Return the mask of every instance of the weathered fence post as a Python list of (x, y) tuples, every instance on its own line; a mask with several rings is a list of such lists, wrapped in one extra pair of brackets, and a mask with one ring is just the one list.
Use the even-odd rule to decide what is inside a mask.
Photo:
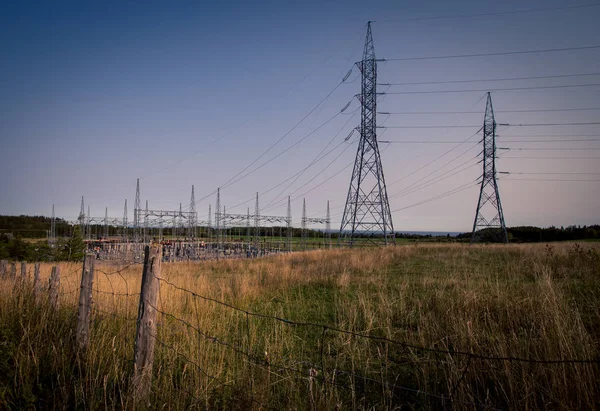
[(12, 262), (11, 264), (11, 268), (10, 277), (13, 281), (14, 280), (16, 279), (16, 262)]
[(24, 284), (26, 282), (27, 278), (27, 271), (26, 262), (24, 261), (23, 260), (20, 264), (21, 280)]
[(76, 339), (80, 348), (85, 349), (89, 343), (89, 332), (91, 316), (94, 273), (94, 254), (86, 254), (84, 261), (80, 290)]
[(0, 263), (0, 278), (4, 278), (7, 277), (8, 271), (7, 261), (5, 260), (1, 260)]
[(52, 268), (51, 275), (49, 281), (49, 305), (55, 309), (59, 308), (58, 307), (58, 298), (60, 283), (60, 266), (53, 266)]
[(134, 356), (133, 393), (135, 398), (138, 399), (146, 395), (149, 390), (152, 378), (152, 370), (157, 322), (157, 313), (156, 309), (159, 293), (160, 284), (159, 280), (161, 267), (162, 253), (162, 247), (159, 245), (145, 246), (145, 255), (138, 314)]
[(34, 300), (37, 302), (39, 300), (40, 276), (40, 263), (36, 262), (34, 265), (33, 287)]

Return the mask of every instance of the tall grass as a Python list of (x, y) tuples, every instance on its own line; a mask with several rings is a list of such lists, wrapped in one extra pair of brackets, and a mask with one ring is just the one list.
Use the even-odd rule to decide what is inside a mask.
[[(160, 312), (151, 396), (134, 405), (128, 392), (131, 374), (141, 266), (97, 265), (90, 348), (84, 352), (77, 351), (74, 336), (80, 265), (62, 264), (60, 309), (53, 311), (44, 298), (34, 302), (31, 286), (4, 279), (0, 283), (0, 409), (40, 408), (261, 409), (385, 409), (401, 407), (412, 409), (487, 409), (599, 409), (599, 364), (550, 364), (476, 358), (452, 353), (458, 351), (484, 356), (534, 359), (600, 359), (600, 244), (587, 244), (584, 248), (574, 244), (487, 246), (438, 245), (432, 244), (379, 249), (324, 250), (252, 260), (237, 260), (163, 264), (159, 308)], [(267, 318), (254, 317), (172, 287), (168, 282), (201, 295), (251, 311), (301, 322), (310, 322), (439, 350), (435, 352), (336, 332), (327, 327), (297, 326)], [(42, 265), (43, 282), (49, 276), (51, 265)]]

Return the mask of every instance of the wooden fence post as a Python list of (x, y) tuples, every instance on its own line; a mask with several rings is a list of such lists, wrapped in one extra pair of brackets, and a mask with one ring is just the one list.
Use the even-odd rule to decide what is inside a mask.
[(20, 277), (21, 282), (25, 283), (27, 279), (27, 271), (26, 262), (24, 261), (23, 260), (20, 264), (20, 269), (21, 279)]
[(58, 307), (58, 298), (60, 283), (60, 266), (53, 266), (52, 268), (51, 275), (49, 281), (49, 305), (55, 309), (59, 308)]
[(78, 313), (78, 317), (76, 337), (77, 342), (80, 348), (85, 349), (89, 343), (89, 332), (91, 317), (93, 288), (94, 270), (94, 260), (95, 256), (92, 254), (86, 254), (84, 261), (80, 290)]
[(10, 278), (13, 280), (17, 279), (16, 278), (16, 262), (12, 262), (11, 265), (11, 269)]
[(145, 255), (138, 314), (134, 356), (134, 371), (132, 383), (135, 399), (143, 398), (148, 393), (151, 383), (156, 331), (157, 327), (157, 313), (156, 308), (159, 294), (160, 284), (159, 278), (161, 269), (162, 249), (160, 245), (145, 246)]
[(40, 276), (40, 264), (41, 263), (37, 262), (34, 264), (34, 268), (33, 287), (34, 299), (36, 302), (39, 300)]
[(6, 260), (1, 260), (0, 263), (0, 278), (6, 278), (8, 273), (8, 269), (7, 262)]

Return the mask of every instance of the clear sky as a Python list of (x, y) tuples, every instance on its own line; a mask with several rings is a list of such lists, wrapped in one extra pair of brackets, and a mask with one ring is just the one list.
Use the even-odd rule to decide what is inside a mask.
[[(586, 6), (593, 1), (378, 1), (278, 1), (164, 2), (14, 2), (4, 4), (0, 17), (0, 214), (50, 215), (53, 203), (58, 217), (75, 220), (82, 195), (94, 216), (122, 216), (126, 198), (132, 220), (136, 178), (140, 179), (142, 203), (148, 199), (151, 209), (188, 209), (191, 185), (195, 185), (199, 217), (206, 220), (209, 202), (214, 208), (216, 187), (223, 187), (221, 202), (231, 212), (245, 213), (258, 190), (263, 214), (286, 215), (285, 195), (292, 194), (294, 220), (299, 221), (304, 196), (311, 216), (324, 216), (326, 200), (331, 202), (333, 225), (339, 227), (357, 146), (357, 132), (344, 142), (359, 120), (359, 72), (352, 64), (361, 58), (367, 21), (372, 20), (376, 57), (390, 59), (600, 46), (600, 6)], [(486, 91), (491, 89), (497, 123), (512, 125), (499, 127), (498, 146), (511, 149), (499, 151), (498, 165), (499, 184), (507, 225), (580, 225), (600, 223), (600, 134), (597, 123), (600, 119), (600, 48), (451, 59), (416, 59), (378, 63), (379, 92), (478, 90), (472, 92), (387, 94), (379, 96), (378, 111), (403, 114), (378, 115), (380, 141), (405, 141), (401, 143), (380, 143), (395, 230), (471, 231), (478, 194), (475, 182), (481, 172), (479, 136), (471, 137), (483, 123)], [(382, 86), (386, 83), (422, 83), (494, 79), (511, 80)], [(585, 87), (535, 88), (580, 84)], [(452, 111), (460, 114), (425, 114)], [(569, 111), (530, 111), (573, 109)]]

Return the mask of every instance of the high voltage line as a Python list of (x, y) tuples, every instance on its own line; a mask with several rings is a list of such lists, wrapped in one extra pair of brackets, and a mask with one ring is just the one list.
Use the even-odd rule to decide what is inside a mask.
[(512, 51), (502, 52), (480, 53), (453, 55), (431, 56), (425, 56), (409, 57), (385, 59), (379, 59), (376, 61), (385, 62), (405, 61), (418, 60), (426, 60), (449, 59), (464, 58), (485, 57), (500, 56), (513, 55), (532, 54), (543, 53), (558, 52), (582, 50), (591, 50), (600, 48), (600, 45), (593, 45), (589, 46), (571, 47), (546, 49), (528, 50)]
[(421, 91), (411, 91), (389, 92), (383, 92), (377, 94), (387, 95), (432, 94), (460, 93), (479, 92), (505, 92), (514, 91), (531, 90), (554, 89), (589, 87), (600, 86), (600, 83), (587, 83), (589, 84), (565, 85), (543, 86), (517, 87), (504, 88), (482, 89), (474, 89), (452, 90), (443, 90)]
[(555, 11), (596, 7), (600, 5), (597, 3), (593, 3), (589, 4), (546, 8), (544, 8), (502, 11), (498, 12), (478, 13), (457, 15), (443, 16), (418, 17), (393, 20), (378, 20), (377, 23), (400, 22), (413, 22), (433, 20), (462, 19), (466, 18), (483, 17), (509, 15), (533, 13), (551, 11)]
[[(411, 112), (405, 111), (403, 112), (379, 112), (376, 114), (387, 115), (431, 115), (454, 114), (476, 114), (481, 115), (481, 111), (415, 111)], [(600, 110), (600, 108), (564, 108), (560, 109), (535, 109), (513, 110), (499, 110), (495, 113), (526, 113), (549, 112), (558, 112), (581, 111), (596, 111)]]
[[(517, 127), (531, 127), (554, 126), (570, 126), (593, 125), (600, 125), (600, 122), (575, 122), (573, 123), (541, 123), (519, 124), (512, 124), (508, 123), (504, 124), (497, 124), (498, 126)], [(482, 127), (479, 125), (416, 125), (412, 126), (379, 126), (378, 128), (408, 129), (429, 128), (469, 128)]]
[(600, 73), (597, 72), (593, 73), (568, 74), (558, 75), (536, 76), (521, 77), (503, 78), (482, 79), (474, 80), (459, 80), (437, 81), (410, 82), (388, 83), (378, 83), (378, 85), (385, 86), (394, 86), (417, 85), (444, 84), (472, 83), (481, 82), (490, 82), (509, 81), (524, 80), (539, 79), (562, 78), (592, 76), (600, 75)]
[[(577, 142), (591, 142), (600, 141), (600, 139), (581, 139), (559, 140), (506, 140), (502, 139), (501, 142), (520, 143), (554, 143)], [(399, 143), (404, 144), (449, 144), (460, 143), (460, 141), (449, 141), (413, 140), (408, 140), (404, 141), (398, 140), (380, 140), (379, 143), (395, 144)]]

